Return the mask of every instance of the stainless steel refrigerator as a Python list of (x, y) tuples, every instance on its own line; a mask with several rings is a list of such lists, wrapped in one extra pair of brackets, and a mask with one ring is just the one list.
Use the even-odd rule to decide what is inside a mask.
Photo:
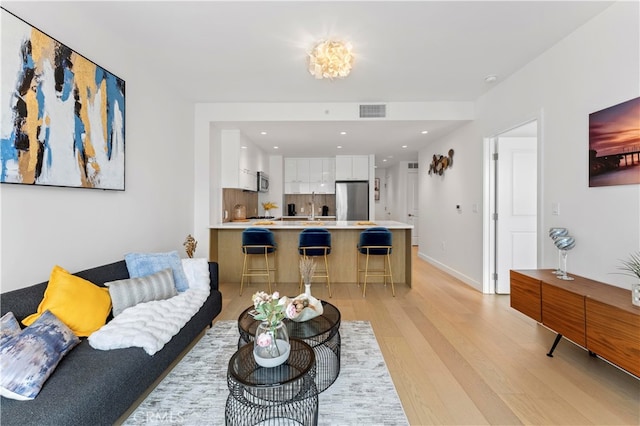
[(336, 199), (336, 220), (343, 221), (365, 221), (369, 219), (369, 181), (336, 181), (335, 195)]

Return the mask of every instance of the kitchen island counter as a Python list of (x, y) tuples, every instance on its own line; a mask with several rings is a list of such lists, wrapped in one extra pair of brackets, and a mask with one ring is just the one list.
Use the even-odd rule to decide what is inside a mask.
[(302, 229), (310, 227), (321, 227), (329, 229), (358, 229), (362, 230), (372, 227), (385, 227), (389, 229), (413, 229), (412, 225), (394, 221), (341, 221), (316, 219), (315, 221), (307, 220), (302, 218), (298, 220), (285, 220), (287, 221), (272, 219), (253, 219), (242, 222), (226, 222), (211, 227), (211, 229), (244, 229), (250, 227), (261, 227), (271, 229)]
[[(356, 249), (360, 233), (367, 228), (379, 226), (388, 228), (393, 235), (392, 267), (394, 283), (411, 286), (411, 233), (413, 226), (404, 223), (393, 221), (351, 221), (315, 220), (283, 221), (263, 219), (257, 219), (244, 222), (228, 222), (215, 225), (210, 228), (210, 260), (218, 262), (220, 266), (220, 278), (222, 282), (239, 283), (241, 279), (243, 257), (241, 246), (241, 236), (244, 229), (252, 227), (261, 227), (273, 230), (277, 246), (277, 254), (275, 282), (299, 282), (298, 261), (298, 238), (301, 230), (314, 227), (322, 227), (330, 231), (332, 236), (332, 250), (329, 257), (332, 288), (337, 289), (341, 283), (355, 284), (357, 280)], [(252, 286), (250, 292), (264, 288), (260, 284)], [(383, 256), (375, 256), (376, 265), (382, 261)], [(373, 283), (381, 282), (380, 277), (367, 280)], [(262, 278), (255, 276), (254, 280), (259, 283)]]

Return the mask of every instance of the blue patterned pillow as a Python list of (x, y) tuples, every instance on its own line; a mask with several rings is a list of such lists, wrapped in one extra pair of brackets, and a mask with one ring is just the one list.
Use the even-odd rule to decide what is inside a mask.
[(44, 383), (55, 369), (60, 361), (80, 340), (72, 331), (53, 314), (48, 309), (31, 325), (18, 334), (4, 339), (0, 344), (0, 394), (5, 397), (20, 400), (32, 400), (38, 395)]
[(124, 256), (128, 271), (131, 278), (141, 277), (156, 273), (168, 268), (172, 269), (175, 285), (178, 292), (183, 292), (189, 288), (188, 281), (183, 268), (182, 263), (177, 251), (173, 251), (166, 253), (129, 253)]
[(21, 332), (21, 328), (14, 315), (13, 312), (9, 312), (0, 318), (0, 343), (2, 343), (5, 339), (13, 336)]

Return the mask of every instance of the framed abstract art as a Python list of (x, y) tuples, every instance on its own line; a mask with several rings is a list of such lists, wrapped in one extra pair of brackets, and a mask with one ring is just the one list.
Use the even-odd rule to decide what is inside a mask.
[(5, 9), (1, 9), (1, 79), (0, 176), (0, 183), (92, 188), (115, 190), (125, 190), (125, 81), (75, 51), (12, 14)]

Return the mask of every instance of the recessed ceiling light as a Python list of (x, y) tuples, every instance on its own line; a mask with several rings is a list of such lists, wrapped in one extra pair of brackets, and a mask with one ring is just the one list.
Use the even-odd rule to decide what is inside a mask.
[(337, 149), (342, 149), (342, 147), (343, 146), (339, 145), (338, 144)]
[(247, 149), (247, 146), (241, 146), (241, 149)]
[(280, 148), (278, 146), (274, 146), (273, 149), (277, 149), (276, 150)]
[(386, 158), (381, 161), (385, 162), (387, 161), (387, 160)]
[(405, 149), (409, 146), (405, 145), (400, 146), (404, 149)]
[(345, 135), (348, 133), (346, 131), (342, 131), (341, 130), (340, 135)]
[(263, 135), (267, 135), (267, 132), (265, 131), (261, 131), (260, 134)]
[(428, 130), (425, 130), (421, 131), (421, 134), (427, 134), (428, 132)]
[(484, 81), (489, 84), (494, 83), (497, 81), (497, 75), (489, 75), (485, 77)]

